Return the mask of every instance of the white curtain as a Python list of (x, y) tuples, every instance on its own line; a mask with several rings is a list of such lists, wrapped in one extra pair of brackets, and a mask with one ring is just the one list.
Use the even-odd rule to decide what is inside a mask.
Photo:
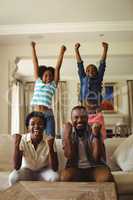
[(129, 98), (128, 97), (129, 101), (129, 118), (130, 130), (132, 134), (133, 132), (133, 80), (129, 80), (128, 82), (127, 80), (128, 88), (128, 96)]
[(14, 82), (11, 88), (11, 132), (12, 136), (14, 134), (19, 133), (23, 134), (24, 132), (24, 115), (25, 111), (24, 106), (24, 90), (23, 85), (20, 81), (16, 81), (15, 84)]
[(24, 86), (24, 90), (25, 100), (25, 113), (26, 115), (31, 112), (32, 112), (33, 109), (30, 104), (31, 103), (32, 95), (33, 97), (34, 86), (34, 82), (26, 82)]

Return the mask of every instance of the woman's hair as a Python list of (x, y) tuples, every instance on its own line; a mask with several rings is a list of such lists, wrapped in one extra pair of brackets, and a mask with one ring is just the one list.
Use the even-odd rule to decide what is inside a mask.
[(52, 74), (54, 78), (55, 70), (53, 67), (49, 66), (48, 67), (44, 65), (41, 66), (39, 66), (38, 73), (39, 78), (40, 78), (42, 81), (43, 75), (46, 71), (50, 71)]
[(32, 111), (34, 112), (32, 112), (28, 114), (27, 115), (25, 121), (25, 125), (27, 129), (29, 125), (29, 123), (31, 118), (36, 117), (37, 117), (43, 120), (44, 124), (44, 128), (46, 124), (46, 121), (42, 112)]

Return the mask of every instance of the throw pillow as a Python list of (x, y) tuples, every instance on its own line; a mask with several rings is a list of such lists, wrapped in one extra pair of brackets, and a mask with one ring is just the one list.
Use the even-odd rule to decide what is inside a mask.
[(113, 158), (116, 162), (119, 167), (124, 171), (133, 171), (133, 133), (132, 135), (125, 139), (125, 141), (120, 144), (117, 148), (113, 154)]

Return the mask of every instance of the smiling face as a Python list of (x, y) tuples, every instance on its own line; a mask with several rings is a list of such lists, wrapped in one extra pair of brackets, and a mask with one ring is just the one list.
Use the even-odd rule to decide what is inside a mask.
[(31, 134), (31, 137), (32, 141), (37, 142), (35, 143), (39, 143), (42, 139), (43, 137), (44, 123), (43, 119), (39, 117), (32, 117), (29, 121), (28, 130)]
[(73, 125), (76, 129), (76, 130), (80, 131), (84, 131), (85, 130), (88, 123), (88, 116), (86, 110), (83, 108), (77, 108), (73, 110), (71, 116), (72, 123)]
[(89, 64), (86, 68), (86, 75), (92, 78), (95, 78), (97, 75), (97, 69), (95, 65), (90, 64), (90, 66)]
[(44, 83), (49, 83), (53, 81), (54, 79), (53, 73), (49, 70), (46, 70), (43, 75), (42, 79)]

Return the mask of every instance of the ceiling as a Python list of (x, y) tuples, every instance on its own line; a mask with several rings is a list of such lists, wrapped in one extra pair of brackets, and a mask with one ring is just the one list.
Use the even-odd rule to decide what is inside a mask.
[(25, 0), (21, 1), (15, 0), (10, 1), (8, 0), (0, 0), (1, 7), (0, 8), (0, 45), (26, 44), (32, 40), (40, 40), (49, 43), (55, 43), (59, 42), (61, 43), (65, 41), (69, 42), (78, 41), (82, 42), (89, 41), (99, 41), (99, 38), (102, 37), (109, 41), (133, 41), (133, 0), (92, 0), (48, 0), (50, 1), (42, 0)]

